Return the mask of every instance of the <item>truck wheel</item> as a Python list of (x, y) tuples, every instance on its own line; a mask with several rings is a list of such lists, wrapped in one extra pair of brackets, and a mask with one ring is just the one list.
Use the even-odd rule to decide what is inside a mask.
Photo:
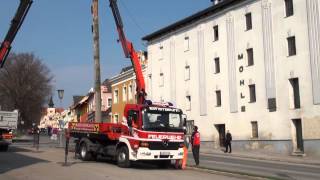
[(8, 150), (8, 145), (2, 145), (4, 146), (0, 146), (0, 151), (5, 152)]
[(119, 167), (126, 168), (130, 167), (131, 164), (129, 158), (129, 151), (127, 147), (125, 146), (120, 147), (117, 151), (117, 164)]
[(88, 150), (87, 144), (84, 142), (83, 142), (80, 147), (80, 158), (85, 161), (88, 161), (92, 159), (92, 155), (91, 154)]

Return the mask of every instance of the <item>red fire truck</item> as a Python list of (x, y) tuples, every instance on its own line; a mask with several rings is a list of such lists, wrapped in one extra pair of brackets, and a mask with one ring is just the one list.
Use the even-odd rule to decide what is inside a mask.
[(177, 108), (173, 107), (171, 103), (155, 103), (145, 99), (146, 93), (144, 80), (138, 55), (134, 49), (132, 43), (126, 39), (123, 29), (123, 26), (116, 0), (109, 0), (111, 9), (115, 20), (119, 37), (125, 56), (130, 58), (136, 75), (137, 93), (137, 104), (126, 104), (124, 111), (124, 118), (126, 122), (121, 124), (111, 123), (83, 123), (73, 122), (69, 123), (69, 128), (70, 136), (76, 138), (76, 151), (82, 160), (90, 160), (95, 158), (99, 155), (113, 157), (117, 162), (118, 166), (123, 167), (129, 167), (132, 161), (155, 161), (162, 166), (166, 166), (170, 164), (171, 160), (183, 159), (184, 133), (184, 129), (185, 121), (182, 110)]

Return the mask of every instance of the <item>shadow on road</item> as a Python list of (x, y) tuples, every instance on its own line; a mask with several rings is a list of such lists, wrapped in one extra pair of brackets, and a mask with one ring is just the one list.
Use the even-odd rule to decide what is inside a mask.
[(16, 169), (20, 168), (34, 164), (39, 163), (43, 163), (50, 162), (45, 160), (28, 156), (18, 153), (21, 152), (31, 152), (32, 150), (25, 149), (21, 148), (14, 147), (10, 147), (8, 152), (0, 152), (0, 174)]

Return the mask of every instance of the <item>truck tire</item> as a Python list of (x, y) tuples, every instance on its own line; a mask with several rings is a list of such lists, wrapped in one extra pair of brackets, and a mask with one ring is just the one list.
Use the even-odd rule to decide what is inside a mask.
[(88, 147), (86, 142), (82, 142), (84, 143), (81, 143), (80, 148), (80, 158), (84, 161), (88, 161), (92, 160), (92, 156), (91, 152), (88, 151)]
[(129, 159), (129, 151), (127, 147), (125, 146), (123, 146), (118, 149), (117, 150), (116, 156), (117, 161), (117, 165), (120, 167), (125, 168), (129, 168), (131, 164), (131, 163)]
[(6, 152), (8, 150), (8, 146), (10, 145), (3, 145), (1, 146), (0, 147), (0, 152)]

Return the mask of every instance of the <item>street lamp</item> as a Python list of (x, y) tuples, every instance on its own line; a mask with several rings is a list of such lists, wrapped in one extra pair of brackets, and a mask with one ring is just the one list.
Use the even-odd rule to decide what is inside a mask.
[(58, 96), (60, 100), (60, 105), (62, 108), (62, 101), (64, 94), (64, 90), (62, 89), (58, 89), (57, 92), (58, 92)]
[[(60, 105), (62, 109), (62, 98), (63, 100), (64, 90), (62, 89), (58, 89), (57, 92), (58, 92), (58, 96), (60, 100)], [(60, 126), (60, 122), (59, 124), (60, 134), (59, 142), (59, 146), (62, 147), (63, 147), (62, 136), (62, 130), (64, 128)]]

